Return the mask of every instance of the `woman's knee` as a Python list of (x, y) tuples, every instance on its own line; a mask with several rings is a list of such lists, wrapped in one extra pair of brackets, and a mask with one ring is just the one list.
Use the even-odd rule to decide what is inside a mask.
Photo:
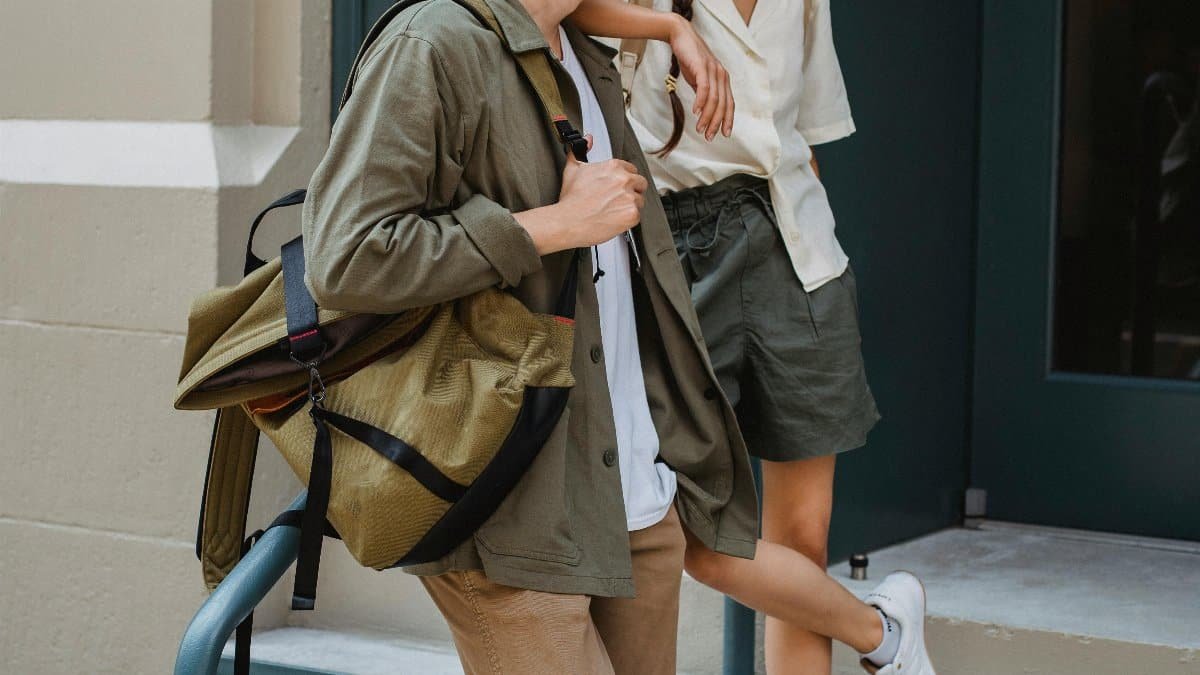
[(836, 456), (829, 456), (789, 462), (763, 462), (764, 497), (763, 526), (765, 538), (794, 550), (820, 565), (826, 565), (828, 554), (828, 537), (833, 498), (833, 484)]
[(828, 562), (828, 536), (829, 530), (828, 521), (817, 518), (791, 517), (783, 523), (778, 523), (767, 538), (800, 553), (822, 567), (826, 567)]
[(709, 549), (702, 544), (690, 540), (685, 552), (684, 567), (688, 575), (706, 586), (722, 591), (725, 585), (727, 562), (727, 557)]

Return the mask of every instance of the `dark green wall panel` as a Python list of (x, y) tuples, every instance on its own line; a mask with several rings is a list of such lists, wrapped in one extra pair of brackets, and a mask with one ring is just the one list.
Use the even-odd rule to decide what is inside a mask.
[(331, 96), (332, 100), (331, 119), (336, 119), (338, 104), (347, 78), (360, 44), (367, 31), (378, 17), (389, 7), (394, 4), (394, 0), (334, 0), (333, 5), (332, 26), (333, 32), (331, 61), (332, 79)]
[(816, 149), (838, 224), (838, 234), (857, 272), (865, 356), (869, 375), (883, 418), (864, 449), (840, 456), (830, 548), (834, 557), (909, 538), (959, 522), (967, 470), (973, 279), (980, 9), (976, 1), (912, 0), (908, 2), (832, 0), (834, 33), (858, 129), (853, 137)]

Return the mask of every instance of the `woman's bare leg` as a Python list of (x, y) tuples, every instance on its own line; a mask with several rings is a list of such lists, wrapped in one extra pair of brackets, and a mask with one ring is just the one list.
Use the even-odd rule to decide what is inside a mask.
[[(800, 673), (827, 674), (831, 671), (831, 637), (862, 653), (869, 652), (882, 641), (882, 626), (876, 610), (859, 600), (826, 573), (824, 563), (830, 506), (826, 505), (812, 514), (802, 510), (820, 502), (821, 484), (827, 485), (823, 494), (831, 504), (833, 457), (784, 463), (763, 462), (764, 502), (764, 541), (760, 541), (754, 561), (714, 553), (689, 534), (685, 565), (689, 574), (701, 582), (768, 616), (766, 640), (767, 670), (772, 675)], [(811, 461), (817, 464), (795, 469)]]
[[(829, 526), (833, 500), (833, 483), (836, 455), (788, 462), (762, 462), (763, 503), (763, 537), (767, 540), (784, 546), (803, 555), (823, 571), (827, 568)], [(768, 671), (774, 675), (808, 673), (828, 675), (831, 671), (832, 646), (828, 637), (782, 621), (767, 617), (765, 636), (765, 648)], [(882, 640), (882, 627), (877, 614), (868, 607), (870, 616)], [(864, 651), (872, 649), (878, 644), (877, 640)]]

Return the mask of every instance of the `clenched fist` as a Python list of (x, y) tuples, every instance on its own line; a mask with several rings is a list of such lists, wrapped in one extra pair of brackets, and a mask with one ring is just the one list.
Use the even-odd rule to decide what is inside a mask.
[(515, 214), (515, 218), (529, 233), (541, 255), (572, 248), (592, 246), (608, 240), (637, 225), (645, 200), (644, 194), (649, 182), (640, 175), (631, 163), (617, 159), (594, 163), (582, 163), (570, 156), (564, 169), (559, 201), (552, 205)]
[(559, 205), (576, 216), (568, 226), (572, 231), (569, 236), (573, 246), (590, 246), (606, 241), (638, 224), (645, 201), (644, 194), (649, 182), (638, 173), (634, 165), (623, 160), (613, 159), (596, 163), (582, 163), (570, 157), (564, 170)]

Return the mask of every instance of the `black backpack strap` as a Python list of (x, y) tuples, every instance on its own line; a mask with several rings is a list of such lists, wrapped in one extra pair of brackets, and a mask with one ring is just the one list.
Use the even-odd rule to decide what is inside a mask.
[(307, 191), (303, 189), (297, 189), (281, 197), (261, 211), (256, 217), (253, 222), (248, 235), (245, 254), (244, 275), (248, 275), (259, 268), (267, 263), (255, 255), (252, 247), (256, 232), (265, 216), (271, 211), (277, 208), (300, 204), (305, 201)]
[(311, 366), (318, 364), (324, 355), (326, 344), (319, 329), (317, 305), (305, 285), (305, 261), (302, 237), (297, 237), (283, 245), (281, 253), (282, 271), (284, 285), (286, 320), (290, 351), (292, 358), (302, 365)]
[(316, 430), (308, 482), (308, 496), (301, 524), (300, 545), (291, 607), (297, 610), (313, 609), (328, 505), (332, 482), (332, 443), (329, 427), (322, 415), (325, 390), (318, 368), (325, 354), (326, 344), (319, 328), (317, 306), (304, 283), (305, 263), (302, 237), (297, 237), (284, 245), (281, 254), (288, 336), (291, 358), (309, 371), (310, 416)]
[(315, 608), (315, 599), (321, 553), (327, 522), (326, 517), (332, 481), (332, 441), (329, 426), (317, 413), (321, 402), (315, 400), (309, 412), (315, 428), (315, 437), (308, 481), (308, 494), (300, 525), (300, 539), (291, 608), (295, 610), (311, 610)]
[[(236, 628), (235, 635), (234, 675), (250, 675), (250, 651), (253, 628), (253, 612), (252, 610)], [(245, 539), (241, 548), (241, 557), (245, 557), (250, 548), (263, 536), (264, 530), (257, 530)]]
[(323, 408), (317, 408), (314, 413), (327, 423), (348, 436), (369, 447), (402, 469), (420, 483), (424, 488), (444, 501), (452, 503), (458, 501), (467, 491), (467, 486), (461, 485), (445, 474), (416, 449), (401, 439), (377, 427)]

